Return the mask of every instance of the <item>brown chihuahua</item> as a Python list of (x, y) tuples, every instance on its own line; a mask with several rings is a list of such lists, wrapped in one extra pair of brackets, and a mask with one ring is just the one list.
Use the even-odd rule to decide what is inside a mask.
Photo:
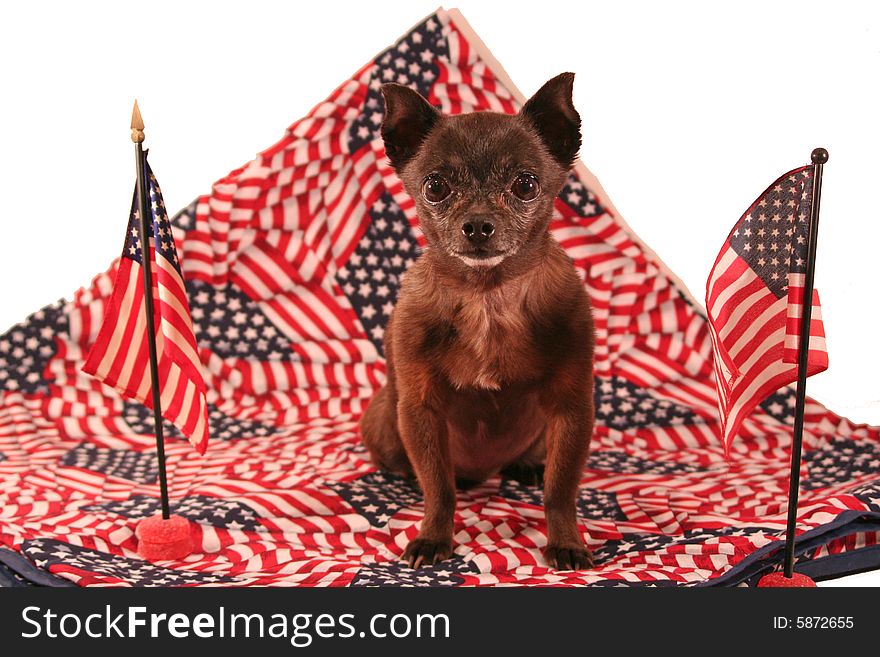
[(388, 369), (387, 385), (376, 394), (360, 422), (362, 437), (376, 466), (417, 479), (424, 493), (425, 515), (418, 536), (408, 544), (403, 557), (414, 569), (451, 556), (457, 484), (480, 482), (499, 473), (529, 484), (543, 484), (548, 543), (544, 553), (549, 564), (562, 570), (591, 567), (593, 559), (577, 528), (576, 503), (578, 486), (587, 455), (594, 422), (592, 365), (594, 332), (588, 296), (568, 257), (548, 232), (554, 200), (565, 182), (581, 142), (579, 116), (571, 101), (573, 74), (567, 72), (547, 82), (515, 116), (486, 111), (456, 116), (442, 115), (414, 90), (393, 83), (382, 86), (386, 107), (382, 134), (390, 161), (414, 200), (429, 247), (406, 273), (384, 340)]

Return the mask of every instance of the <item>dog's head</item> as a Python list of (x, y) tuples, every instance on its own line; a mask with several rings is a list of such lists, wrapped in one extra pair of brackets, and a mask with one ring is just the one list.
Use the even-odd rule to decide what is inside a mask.
[(389, 83), (382, 87), (386, 108), (382, 134), (389, 160), (400, 176), (408, 193), (415, 199), (422, 229), (431, 246), (477, 271), (486, 271), (509, 259), (524, 257), (547, 229), (552, 215), (554, 199), (561, 189), (580, 146), (580, 118), (572, 103), (573, 73), (564, 73), (548, 81), (523, 107), (517, 115), (483, 112), (453, 116), (443, 115), (416, 92), (405, 86)]

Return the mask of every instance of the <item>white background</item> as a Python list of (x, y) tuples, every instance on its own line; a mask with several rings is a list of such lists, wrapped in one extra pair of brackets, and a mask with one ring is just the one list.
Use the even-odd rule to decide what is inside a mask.
[[(877, 176), (880, 142), (880, 3), (790, 1), (725, 4), (692, 2), (538, 2), (461, 0), (459, 8), (526, 96), (561, 70), (576, 71), (575, 102), (584, 121), (583, 161), (596, 174), (623, 217), (702, 301), (710, 267), (731, 226), (764, 188), (784, 171), (807, 162), (813, 146), (830, 150), (823, 193), (817, 275), (831, 359), (831, 370), (810, 380), (809, 394), (856, 421), (880, 424), (878, 263), (880, 234)], [(120, 252), (134, 181), (134, 161), (128, 126), (133, 98), (139, 98), (152, 159), (169, 211), (179, 209), (210, 188), (211, 183), (280, 138), (285, 128), (436, 6), (433, 2), (173, 2), (6, 3), (0, 13), (0, 223), (0, 332), (46, 303), (74, 292)], [(880, 586), (880, 574), (847, 579)]]

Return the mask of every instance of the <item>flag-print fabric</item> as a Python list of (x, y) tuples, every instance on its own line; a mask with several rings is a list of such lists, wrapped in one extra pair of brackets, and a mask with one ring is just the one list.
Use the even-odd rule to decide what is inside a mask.
[[(720, 412), (725, 445), (733, 441), (744, 418), (771, 393), (798, 379), (798, 354), (808, 254), (808, 243), (812, 201), (813, 167), (806, 166), (788, 172), (776, 180), (749, 208), (736, 224), (722, 247), (707, 282), (706, 303), (712, 340)], [(818, 290), (812, 290), (812, 309), (806, 375), (811, 376), (828, 368), (828, 358)]]
[(134, 198), (113, 288), (98, 335), (87, 356), (82, 369), (121, 394), (153, 408), (153, 393), (148, 348), (148, 320), (144, 302), (144, 252), (152, 274), (154, 327), (161, 412), (163, 416), (180, 428), (199, 452), (204, 454), (209, 432), (206, 391), (187, 295), (172, 231), (159, 185), (143, 153), (146, 180), (149, 235), (143, 235), (136, 192)]
[[(413, 203), (387, 162), (378, 130), (384, 112), (379, 85), (389, 80), (413, 86), (446, 112), (517, 111), (522, 98), (459, 13), (439, 11), (421, 22), (285, 131), (279, 142), (225, 177), (172, 220), (205, 378), (211, 439), (206, 455), (198, 456), (169, 424), (167, 450), (172, 511), (192, 520), (197, 550), (184, 560), (148, 563), (136, 556), (135, 524), (159, 508), (150, 409), (122, 397), (80, 371), (107, 307), (118, 262), (69, 299), (44, 308), (0, 337), (0, 582), (92, 586), (491, 586), (498, 585), (643, 586), (745, 584), (781, 564), (794, 393), (787, 387), (773, 394), (748, 415), (726, 458), (716, 404), (711, 341), (706, 315), (671, 273), (619, 218), (594, 177), (578, 164), (557, 201), (552, 233), (567, 250), (593, 301), (597, 338), (595, 369), (597, 428), (577, 501), (582, 532), (597, 559), (595, 569), (564, 572), (548, 568), (540, 552), (547, 540), (541, 490), (498, 477), (458, 494), (453, 557), (431, 567), (411, 571), (399, 558), (416, 533), (423, 513), (421, 492), (411, 482), (373, 468), (358, 436), (357, 419), (386, 378), (381, 340), (401, 279), (423, 244)], [(880, 430), (851, 423), (809, 400), (804, 438), (803, 491), (798, 517), (798, 570), (825, 577), (880, 565)]]

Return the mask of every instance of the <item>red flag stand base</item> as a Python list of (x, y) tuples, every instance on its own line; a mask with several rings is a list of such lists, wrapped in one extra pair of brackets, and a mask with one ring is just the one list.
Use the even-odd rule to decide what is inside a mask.
[(790, 588), (816, 588), (817, 584), (814, 580), (804, 574), (794, 573), (791, 578), (786, 577), (783, 572), (774, 572), (762, 577), (756, 586), (761, 587)]
[(158, 513), (142, 520), (137, 525), (135, 533), (138, 540), (138, 555), (150, 561), (169, 560), (181, 559), (192, 554), (194, 547), (190, 530), (190, 521), (178, 515), (172, 515), (166, 520)]

